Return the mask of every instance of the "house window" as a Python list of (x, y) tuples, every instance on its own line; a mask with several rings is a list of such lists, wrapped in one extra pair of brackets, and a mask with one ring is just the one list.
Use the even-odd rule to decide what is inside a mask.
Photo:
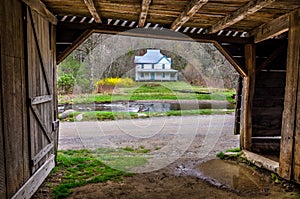
[(162, 75), (163, 78), (165, 78), (165, 72), (163, 72)]
[(152, 64), (152, 69), (154, 69), (154, 64)]
[(144, 78), (144, 73), (141, 73), (141, 78)]
[(144, 69), (144, 64), (143, 65), (142, 63), (141, 68)]
[(165, 69), (165, 64), (162, 64), (162, 69)]

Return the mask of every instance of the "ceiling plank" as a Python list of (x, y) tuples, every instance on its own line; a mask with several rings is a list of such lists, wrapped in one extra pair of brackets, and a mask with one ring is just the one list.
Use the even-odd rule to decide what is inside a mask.
[(94, 19), (96, 23), (102, 23), (102, 21), (98, 13), (94, 4), (93, 0), (84, 0), (84, 2), (88, 9), (90, 13)]
[(56, 24), (57, 24), (57, 20), (58, 21), (56, 17), (48, 10), (44, 3), (39, 0), (21, 0), (32, 9), (34, 10), (41, 15), (50, 21), (51, 23)]
[(192, 0), (187, 6), (185, 9), (176, 20), (172, 23), (171, 28), (171, 30), (175, 30), (180, 27), (184, 24), (191, 18), (195, 15), (200, 8), (208, 2), (208, 0)]
[(255, 43), (259, 43), (260, 42), (276, 36), (281, 34), (289, 30), (289, 13), (285, 15), (283, 15), (271, 21), (264, 24), (253, 30), (249, 32), (249, 36), (254, 36), (254, 41)]
[(139, 18), (138, 27), (144, 27), (144, 23), (145, 24), (148, 12), (151, 1), (152, 0), (143, 0), (141, 6), (141, 10)]
[(276, 1), (277, 0), (253, 0), (249, 2), (244, 6), (240, 8), (231, 14), (227, 16), (213, 25), (206, 30), (206, 33), (212, 34), (231, 26), (232, 25), (242, 20), (258, 11), (263, 8), (267, 6)]

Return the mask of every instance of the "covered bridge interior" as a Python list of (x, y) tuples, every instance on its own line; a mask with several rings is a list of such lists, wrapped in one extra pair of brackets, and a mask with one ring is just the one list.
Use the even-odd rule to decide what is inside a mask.
[(241, 146), (243, 150), (261, 154), (274, 155), (279, 167), (274, 169), (283, 178), (300, 183), (300, 88), (300, 69), (300, 0), (129, 0), (3, 0), (0, 6), (0, 40), (1, 67), (0, 74), (1, 88), (0, 107), (1, 111), (0, 118), (0, 198), (28, 198), (35, 192), (54, 166), (58, 132), (56, 81), (56, 64), (60, 62), (93, 32), (130, 35), (126, 30), (141, 28), (139, 34), (135, 36), (183, 40), (187, 39), (176, 35), (163, 35), (159, 32), (147, 35), (147, 29), (163, 30), (168, 29), (185, 34), (197, 42), (212, 42), (230, 62), (243, 79), (239, 99), (237, 104), (241, 110), (241, 116), (236, 123), (237, 133), (241, 133)]

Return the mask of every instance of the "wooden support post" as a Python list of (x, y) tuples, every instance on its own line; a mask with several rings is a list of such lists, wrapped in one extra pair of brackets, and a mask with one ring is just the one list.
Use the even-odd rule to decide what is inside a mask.
[(300, 66), (300, 12), (299, 10), (292, 13), (289, 18), (289, 33), (287, 61), (286, 78), (286, 83), (284, 105), (284, 109), (282, 119), (281, 141), (280, 156), (280, 160), (279, 175), (284, 178), (290, 180), (294, 179), (300, 183), (300, 115), (300, 93), (299, 89), (300, 85), (299, 70)]
[(243, 96), (242, 121), (241, 142), (241, 148), (247, 150), (251, 151), (252, 145), (252, 103), (254, 94), (255, 80), (255, 70), (256, 60), (255, 45), (253, 44), (246, 44), (245, 47), (245, 64), (247, 68), (248, 72), (248, 76), (244, 77), (243, 88)]
[(241, 124), (241, 111), (242, 95), (243, 81), (243, 77), (241, 76), (239, 76), (238, 83), (236, 91), (236, 104), (235, 117), (234, 134), (236, 135), (240, 134)]

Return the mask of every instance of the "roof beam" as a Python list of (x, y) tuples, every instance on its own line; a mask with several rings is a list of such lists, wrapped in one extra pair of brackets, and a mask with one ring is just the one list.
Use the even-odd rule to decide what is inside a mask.
[(96, 23), (102, 23), (102, 21), (98, 13), (94, 4), (93, 0), (84, 0), (84, 2), (88, 9), (90, 13), (94, 19)]
[(208, 2), (208, 0), (192, 0), (187, 6), (185, 9), (176, 20), (172, 23), (171, 28), (171, 30), (175, 30), (180, 27), (184, 24), (191, 18), (195, 15), (200, 8)]
[(138, 27), (144, 27), (144, 23), (145, 24), (148, 12), (151, 1), (152, 0), (143, 0), (141, 6), (141, 10), (139, 18)]
[(254, 36), (254, 42), (257, 43), (263, 41), (281, 34), (289, 30), (289, 13), (285, 15), (283, 15), (271, 21), (264, 24), (263, 24), (257, 28), (249, 32), (249, 36)]
[[(229, 43), (244, 44), (249, 43), (253, 43), (253, 38), (245, 37), (234, 37), (220, 36), (213, 34), (197, 34), (185, 33), (184, 36), (175, 32), (171, 31), (167, 31), (167, 28), (165, 31), (152, 29), (150, 33), (148, 29), (137, 29), (136, 32), (134, 27), (127, 27), (110, 25), (95, 23), (91, 24), (87, 23), (69, 22), (59, 22), (57, 26), (57, 30), (65, 30), (63, 29), (75, 31), (84, 30), (92, 30), (99, 33), (108, 34), (116, 34), (128, 36), (139, 37), (153, 38), (174, 40), (185, 41), (209, 42), (213, 42), (215, 41)], [(62, 40), (56, 39), (60, 42)]]
[(224, 29), (236, 23), (253, 14), (263, 8), (269, 5), (274, 2), (276, 1), (274, 0), (253, 0), (249, 2), (244, 6), (240, 8), (231, 14), (227, 16), (213, 25), (206, 30), (206, 33), (212, 34)]

